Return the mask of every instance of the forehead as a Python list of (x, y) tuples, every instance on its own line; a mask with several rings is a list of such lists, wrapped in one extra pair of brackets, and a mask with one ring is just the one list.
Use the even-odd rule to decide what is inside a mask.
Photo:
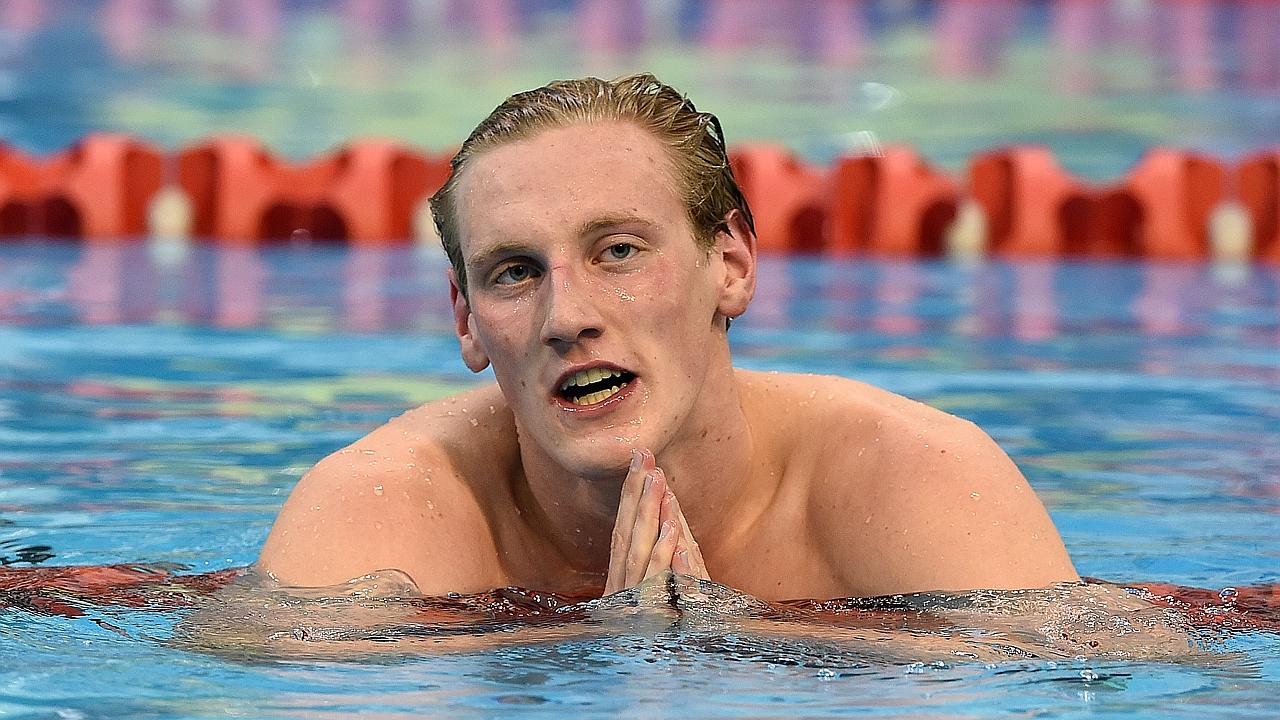
[(460, 180), (456, 206), (464, 250), (474, 249), (475, 243), (512, 239), (512, 234), (544, 235), (557, 233), (600, 217), (632, 215), (657, 223), (688, 223), (673, 160), (665, 147), (645, 129), (628, 122), (574, 124), (538, 131), (534, 135), (489, 149), (471, 159)]

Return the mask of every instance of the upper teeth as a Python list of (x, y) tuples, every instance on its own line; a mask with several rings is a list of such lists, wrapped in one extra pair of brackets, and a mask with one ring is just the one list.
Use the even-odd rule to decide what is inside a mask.
[(574, 386), (583, 386), (606, 379), (621, 378), (623, 373), (620, 371), (602, 368), (592, 368), (576, 372), (563, 382), (560, 389), (565, 391)]

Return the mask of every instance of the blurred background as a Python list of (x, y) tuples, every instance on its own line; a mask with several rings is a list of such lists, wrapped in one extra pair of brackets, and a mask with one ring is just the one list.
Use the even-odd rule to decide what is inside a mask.
[(688, 93), (699, 106), (719, 114), (731, 142), (777, 140), (814, 163), (892, 143), (908, 143), (935, 165), (959, 173), (973, 154), (1006, 143), (1046, 144), (1068, 172), (1095, 181), (1121, 176), (1148, 147), (1165, 145), (1202, 151), (1228, 160), (1275, 143), (1280, 120), (1280, 3), (1272, 1), (1115, 0), (486, 0), (1, 0), (0, 5), (0, 138), (27, 153), (50, 154), (94, 130), (126, 131), (172, 150), (214, 132), (247, 133), (289, 159), (311, 157), (359, 136), (395, 137), (433, 153), (450, 149), (506, 95), (557, 78), (591, 74), (608, 77), (647, 69)]

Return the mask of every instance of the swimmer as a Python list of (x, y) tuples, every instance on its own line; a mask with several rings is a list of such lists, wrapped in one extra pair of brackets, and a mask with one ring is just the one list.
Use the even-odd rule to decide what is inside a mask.
[(930, 591), (1040, 588), (1080, 579), (1047, 512), (1015, 465), (987, 435), (971, 423), (884, 390), (843, 378), (734, 369), (727, 336), (731, 320), (746, 312), (755, 288), (757, 261), (753, 218), (729, 167), (719, 121), (650, 75), (605, 81), (592, 78), (558, 82), (510, 97), (476, 128), (453, 159), (451, 176), (431, 204), (447, 255), (454, 318), (463, 361), (475, 373), (491, 367), (497, 383), (413, 409), (318, 463), (292, 490), (261, 552), (257, 567), (285, 586), (327, 586), (386, 569), (402, 572), (426, 595), (518, 586), (575, 595), (614, 593), (668, 571), (716, 581), (763, 599), (836, 598)]

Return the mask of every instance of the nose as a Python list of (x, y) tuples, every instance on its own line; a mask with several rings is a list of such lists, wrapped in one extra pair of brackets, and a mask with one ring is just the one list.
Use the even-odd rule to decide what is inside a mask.
[(562, 352), (585, 339), (599, 337), (603, 328), (596, 302), (599, 298), (595, 296), (584, 280), (574, 277), (565, 267), (553, 267), (548, 272), (548, 282), (544, 283), (544, 315), (541, 336), (542, 343)]

